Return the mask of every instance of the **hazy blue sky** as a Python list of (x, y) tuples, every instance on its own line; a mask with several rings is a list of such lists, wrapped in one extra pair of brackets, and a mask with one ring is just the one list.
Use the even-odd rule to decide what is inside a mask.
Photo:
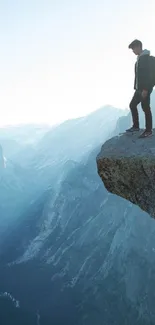
[(128, 50), (128, 44), (135, 38), (140, 38), (144, 44), (144, 48), (148, 48), (155, 56), (155, 0), (76, 0), (0, 0), (0, 105), (1, 111), (0, 124), (26, 122), (46, 122), (55, 123), (68, 118), (84, 115), (106, 104), (110, 104), (123, 108), (128, 107), (128, 103), (133, 91), (133, 64), (136, 58), (133, 53)]

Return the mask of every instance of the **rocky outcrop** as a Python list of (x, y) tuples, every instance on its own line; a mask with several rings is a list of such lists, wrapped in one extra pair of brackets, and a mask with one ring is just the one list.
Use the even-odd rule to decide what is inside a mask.
[(117, 136), (107, 141), (102, 147), (101, 151), (97, 157), (97, 162), (98, 172), (107, 190), (112, 193), (122, 197), (128, 200), (137, 205), (142, 209), (147, 212), (153, 217), (155, 217), (155, 135), (149, 138), (141, 139), (139, 138), (139, 134), (134, 135), (130, 134), (122, 134), (124, 135)]
[(3, 150), (1, 144), (0, 146), (0, 171), (4, 169), (6, 166), (6, 159), (3, 155)]

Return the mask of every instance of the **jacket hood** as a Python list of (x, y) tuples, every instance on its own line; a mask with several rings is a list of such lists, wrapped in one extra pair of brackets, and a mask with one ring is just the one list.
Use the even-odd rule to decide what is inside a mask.
[(145, 55), (150, 55), (150, 51), (146, 49), (144, 49), (140, 55), (139, 56), (139, 57)]

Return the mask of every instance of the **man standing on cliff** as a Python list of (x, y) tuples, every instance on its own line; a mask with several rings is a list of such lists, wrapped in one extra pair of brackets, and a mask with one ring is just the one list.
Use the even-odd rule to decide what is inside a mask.
[(133, 53), (138, 56), (137, 57), (137, 61), (135, 65), (135, 77), (134, 86), (135, 92), (133, 97), (130, 103), (130, 108), (132, 116), (133, 124), (133, 126), (129, 129), (125, 131), (130, 132), (135, 132), (140, 130), (139, 127), (139, 119), (137, 107), (138, 104), (141, 103), (142, 108), (144, 112), (145, 116), (146, 129), (145, 130), (140, 136), (142, 138), (148, 137), (152, 135), (152, 115), (150, 107), (150, 96), (152, 92), (153, 88), (153, 85), (151, 84), (150, 69), (150, 65), (149, 61), (150, 57), (150, 51), (146, 50), (147, 49), (143, 50), (143, 46), (141, 41), (139, 40), (135, 40), (129, 45), (129, 49), (132, 49)]

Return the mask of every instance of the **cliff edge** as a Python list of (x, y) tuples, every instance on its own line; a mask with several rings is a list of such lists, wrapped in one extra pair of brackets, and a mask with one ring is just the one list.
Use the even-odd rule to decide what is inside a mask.
[(138, 139), (139, 133), (134, 135), (130, 134), (124, 134), (113, 138), (105, 142), (101, 149), (101, 151), (97, 157), (97, 162), (98, 172), (107, 190), (112, 193), (122, 197), (128, 200), (137, 205), (142, 209), (148, 213), (153, 217), (155, 217), (155, 129), (154, 134), (151, 138)]

